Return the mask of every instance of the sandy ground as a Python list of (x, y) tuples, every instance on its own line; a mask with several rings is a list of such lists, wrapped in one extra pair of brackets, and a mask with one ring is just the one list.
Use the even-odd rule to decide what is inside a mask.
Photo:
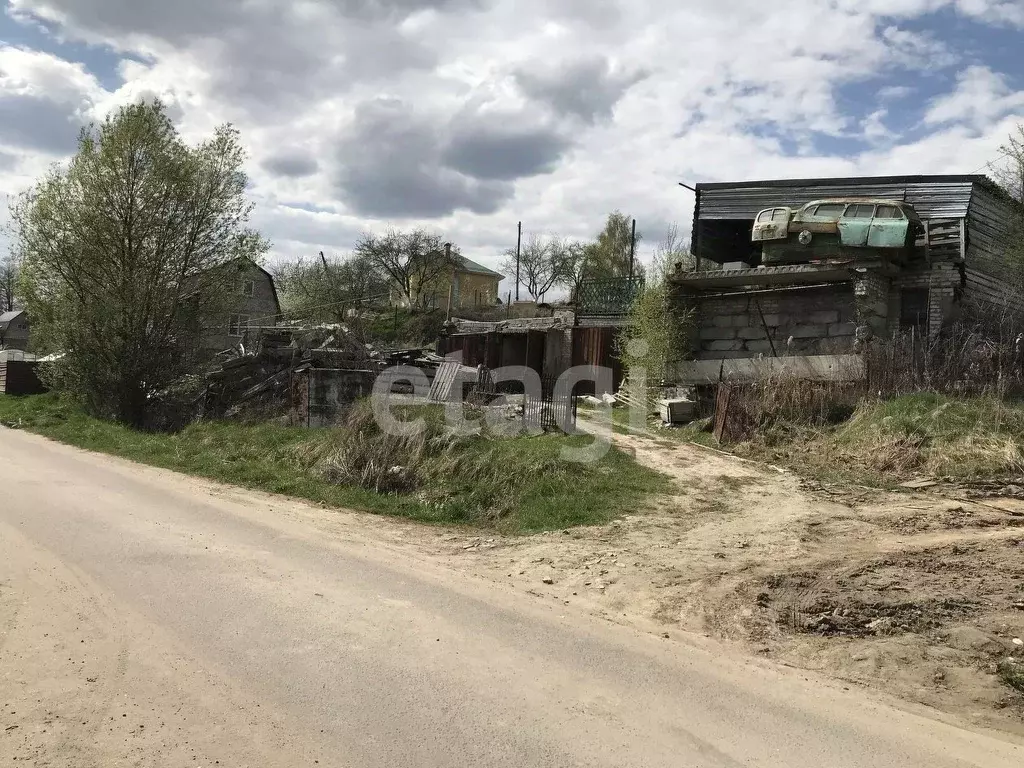
[(663, 438), (615, 434), (614, 441), (642, 462), (676, 478), (679, 495), (659, 500), (652, 511), (598, 527), (520, 538), (450, 538), (452, 564), (510, 582), (541, 598), (575, 604), (612, 621), (643, 626), (652, 631), (682, 629), (737, 643), (749, 652), (881, 690), (967, 718), (976, 723), (1024, 733), (1024, 697), (998, 680), (995, 667), (1004, 658), (1024, 655), (1014, 638), (1024, 638), (1024, 503), (1014, 499), (956, 500), (929, 493), (886, 493), (864, 488), (826, 488), (775, 467), (760, 465), (691, 444), (676, 444)]

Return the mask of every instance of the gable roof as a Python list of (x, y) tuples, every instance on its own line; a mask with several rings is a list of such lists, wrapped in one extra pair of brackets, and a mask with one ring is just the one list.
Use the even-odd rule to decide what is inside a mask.
[(504, 275), (484, 266), (465, 257), (460, 256), (461, 264), (460, 271), (477, 274), (492, 276), (496, 277), (500, 279), (504, 279)]
[(272, 274), (262, 266), (247, 256), (243, 256), (235, 259), (227, 264), (243, 262), (242, 266), (254, 267), (265, 275), (269, 282), (276, 308), (276, 314), (281, 315), (281, 306), (274, 278)]
[(14, 320), (26, 312), (23, 310), (13, 310), (0, 314), (0, 325), (7, 325)]

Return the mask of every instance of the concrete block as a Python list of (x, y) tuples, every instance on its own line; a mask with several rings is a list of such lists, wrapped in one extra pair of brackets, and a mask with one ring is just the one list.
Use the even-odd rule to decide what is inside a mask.
[(736, 340), (717, 340), (708, 342), (704, 346), (704, 348), (710, 351), (738, 351), (743, 349), (743, 342)]
[(764, 322), (767, 326), (772, 327), (777, 327), (782, 324), (782, 320), (781, 316), (777, 313), (773, 313), (769, 314), (767, 312), (764, 316)]
[(741, 359), (746, 358), (748, 359), (752, 357), (751, 353), (744, 351), (714, 351), (712, 352), (704, 352), (700, 355), (700, 359), (706, 360)]
[(856, 323), (852, 322), (841, 322), (828, 325), (828, 336), (832, 337), (843, 336), (852, 336), (856, 330)]
[(761, 327), (747, 327), (745, 328), (740, 328), (738, 332), (738, 338), (747, 340), (762, 339), (766, 337), (765, 329)]
[(791, 329), (788, 334), (798, 339), (805, 338), (818, 338), (827, 336), (827, 326), (823, 325), (816, 325), (809, 324), (796, 326)]
[(716, 327), (731, 327), (733, 324), (733, 316), (726, 314), (717, 314), (710, 318), (710, 324)]
[(733, 328), (714, 327), (716, 328), (703, 328), (699, 330), (699, 338), (703, 340), (714, 340), (735, 339), (737, 335), (737, 330)]
[(817, 311), (810, 313), (808, 319), (810, 323), (819, 324), (827, 324), (839, 322), (839, 315), (838, 311), (827, 310), (829, 311)]
[(742, 314), (733, 315), (733, 326), (739, 328), (748, 327), (757, 323), (755, 316), (744, 313)]
[(755, 353), (762, 353), (768, 355), (772, 354), (772, 345), (766, 338), (761, 340), (753, 340), (747, 341), (745, 347), (747, 351)]

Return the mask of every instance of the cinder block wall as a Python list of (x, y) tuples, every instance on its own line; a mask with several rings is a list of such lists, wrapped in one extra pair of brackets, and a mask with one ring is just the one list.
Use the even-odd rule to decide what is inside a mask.
[(689, 301), (695, 308), (696, 330), (694, 341), (696, 359), (750, 358), (760, 355), (771, 356), (773, 342), (778, 355), (846, 354), (853, 351), (856, 323), (853, 284), (828, 287), (798, 289), (755, 294), (741, 293), (725, 297), (690, 296)]
[(929, 290), (928, 317), (928, 333), (933, 336), (939, 333), (943, 327), (959, 317), (959, 295), (965, 284), (958, 265), (952, 260), (935, 261), (931, 266), (923, 265), (914, 271), (904, 271), (892, 279), (889, 297), (888, 334), (899, 332), (902, 309), (901, 293), (907, 289), (925, 289)]

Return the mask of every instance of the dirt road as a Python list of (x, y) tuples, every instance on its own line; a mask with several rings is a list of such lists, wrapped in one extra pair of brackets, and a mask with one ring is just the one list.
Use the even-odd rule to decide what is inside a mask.
[(249, 494), (53, 444), (30, 434), (1, 430), (0, 533), (0, 759), (5, 764), (48, 766), (468, 766), (858, 766), (1018, 766), (1024, 763), (1024, 747), (1005, 736), (968, 731), (843, 686), (742, 656), (678, 633), (671, 641), (614, 624), (446, 568), (417, 542), (417, 527), (368, 516), (331, 512), (267, 496)]

